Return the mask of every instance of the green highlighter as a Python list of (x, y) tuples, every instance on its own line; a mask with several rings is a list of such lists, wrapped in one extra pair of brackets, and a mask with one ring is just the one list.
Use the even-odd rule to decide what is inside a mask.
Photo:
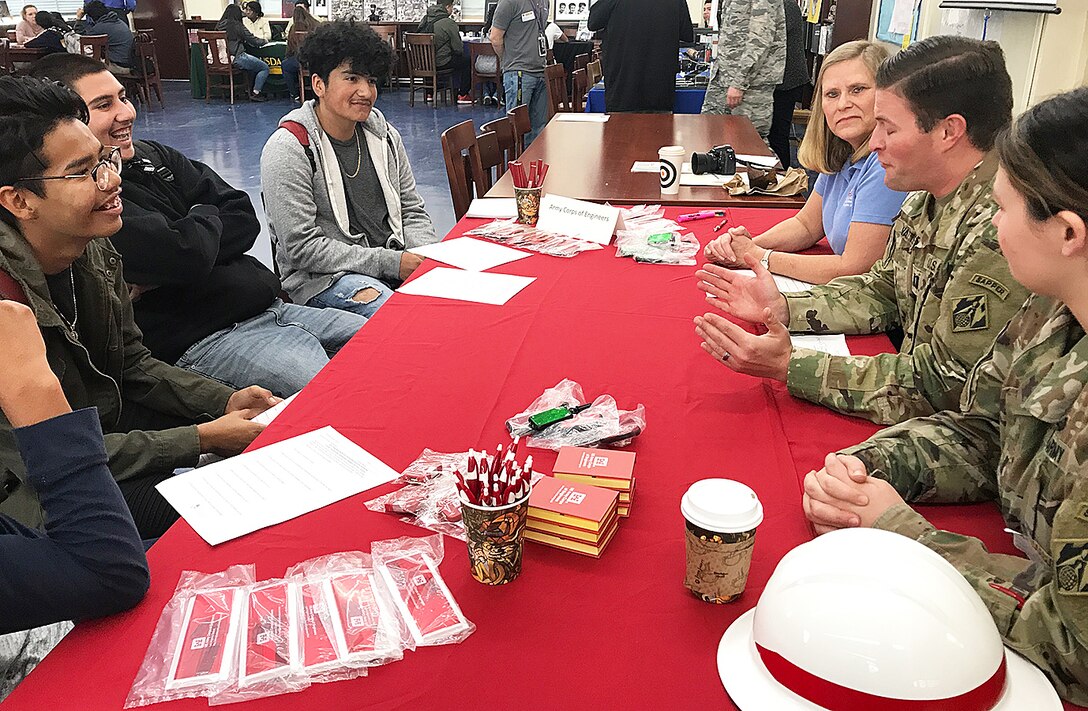
[(552, 425), (565, 420), (570, 419), (576, 414), (589, 408), (592, 403), (587, 403), (571, 407), (564, 405), (537, 413), (529, 417), (528, 423), (530, 428), (535, 431), (541, 431)]

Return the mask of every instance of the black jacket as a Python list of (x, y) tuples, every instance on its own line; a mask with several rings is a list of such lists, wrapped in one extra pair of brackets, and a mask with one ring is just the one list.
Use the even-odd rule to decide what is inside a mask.
[(155, 357), (173, 364), (192, 345), (214, 333), (255, 316), (272, 304), (280, 292), (280, 280), (258, 260), (245, 254), (252, 247), (261, 228), (247, 192), (232, 188), (208, 166), (191, 160), (172, 148), (150, 141), (136, 141), (134, 159), (126, 163), (123, 170), (123, 227), (111, 240), (123, 258), (125, 281), (146, 288), (134, 301), (135, 321), (143, 332), (145, 344)]
[(254, 35), (247, 29), (241, 21), (224, 19), (217, 23), (216, 30), (226, 32), (228, 50), (231, 56), (235, 57), (251, 48), (255, 48), (266, 44), (265, 40)]

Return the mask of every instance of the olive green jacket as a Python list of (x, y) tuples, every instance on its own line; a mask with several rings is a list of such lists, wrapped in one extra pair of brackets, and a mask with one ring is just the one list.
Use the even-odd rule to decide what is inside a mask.
[(949, 503), (996, 500), (1008, 526), (1019, 534), (1013, 539), (1029, 559), (990, 553), (979, 539), (937, 529), (907, 505), (890, 508), (873, 526), (907, 535), (939, 553), (961, 572), (989, 609), (1006, 644), (1035, 663), (1049, 676), (1064, 699), (1080, 705), (1088, 704), (1088, 377), (1088, 336), (1064, 304), (1034, 295), (1008, 325), (969, 376), (959, 408), (893, 426), (845, 452), (863, 459), (871, 475), (888, 480), (908, 502)]
[(789, 330), (798, 332), (862, 334), (902, 329), (904, 336), (899, 353), (846, 357), (797, 348), (792, 351), (786, 384), (792, 394), (842, 412), (863, 417), (878, 423), (890, 424), (956, 407), (967, 374), (1026, 299), (1027, 291), (1013, 279), (999, 246), (991, 218), (997, 209), (991, 194), (997, 163), (996, 155), (990, 153), (941, 204), (928, 192), (910, 194), (893, 224), (886, 254), (865, 274), (839, 278), (805, 292), (785, 295), (789, 309)]
[[(222, 415), (234, 389), (155, 359), (143, 344), (122, 274), (121, 259), (108, 240), (94, 240), (72, 266), (78, 305), (77, 333), (68, 327), (51, 302), (45, 276), (30, 247), (17, 230), (0, 221), (0, 267), (21, 286), (41, 328), (49, 362), (73, 408), (98, 407), (111, 471), (118, 481), (195, 465), (199, 454), (199, 440), (195, 425), (155, 431), (117, 432), (123, 408), (135, 404), (161, 414), (193, 422), (208, 421)], [(33, 491), (22, 483), (26, 475), (7, 420), (0, 413), (0, 511), (29, 526), (42, 526), (44, 516)]]

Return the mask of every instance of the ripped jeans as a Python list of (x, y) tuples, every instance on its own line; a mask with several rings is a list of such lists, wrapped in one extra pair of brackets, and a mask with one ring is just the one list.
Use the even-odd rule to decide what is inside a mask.
[(308, 301), (307, 306), (322, 308), (334, 308), (349, 311), (369, 318), (392, 296), (393, 290), (381, 280), (371, 276), (356, 274), (345, 274), (330, 287)]

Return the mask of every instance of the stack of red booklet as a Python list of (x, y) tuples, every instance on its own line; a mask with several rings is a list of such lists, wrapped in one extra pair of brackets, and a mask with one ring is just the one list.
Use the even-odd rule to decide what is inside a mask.
[(555, 547), (599, 558), (618, 527), (618, 495), (616, 491), (544, 476), (534, 486), (530, 495), (527, 521), (523, 536), (527, 539)]
[(572, 447), (562, 447), (559, 452), (553, 471), (553, 475), (557, 478), (615, 490), (619, 492), (619, 516), (628, 517), (633, 499), (635, 481), (634, 474), (635, 452)]

